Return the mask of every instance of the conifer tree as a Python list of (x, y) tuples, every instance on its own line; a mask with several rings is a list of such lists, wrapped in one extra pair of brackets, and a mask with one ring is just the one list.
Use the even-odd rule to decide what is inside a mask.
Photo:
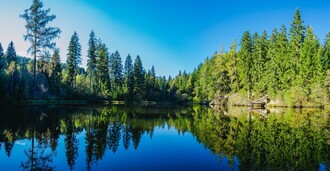
[(131, 101), (133, 96), (134, 84), (134, 76), (133, 74), (134, 70), (132, 60), (130, 55), (129, 53), (125, 60), (124, 73), (124, 83), (125, 87), (127, 90), (127, 95), (126, 99), (129, 101)]
[(252, 49), (253, 51), (252, 43), (252, 39), (250, 34), (247, 30), (245, 33), (244, 31), (240, 44), (241, 48), (238, 53), (238, 65), (239, 65), (238, 69), (240, 80), (240, 86), (244, 89), (248, 91), (248, 95), (250, 96), (250, 93), (252, 89), (252, 64)]
[(100, 92), (103, 97), (108, 98), (110, 94), (110, 87), (109, 68), (109, 55), (108, 50), (105, 44), (101, 43), (99, 43), (98, 46), (98, 52), (97, 61), (98, 65), (97, 66), (99, 81)]
[(298, 8), (295, 12), (295, 13), (291, 26), (289, 34), (290, 52), (293, 62), (295, 70), (295, 74), (298, 74), (299, 70), (298, 65), (299, 59), (300, 61), (301, 49), (304, 41), (306, 29), (303, 23), (299, 9)]
[[(305, 88), (307, 88), (307, 85), (309, 85), (313, 84), (315, 74), (315, 70), (316, 71), (323, 68), (314, 62), (319, 62), (319, 64), (321, 64), (321, 60), (317, 58), (321, 57), (318, 55), (319, 51), (319, 43), (316, 37), (313, 32), (312, 28), (311, 27), (307, 27), (306, 37), (305, 38), (304, 43), (302, 47), (300, 60), (298, 62), (298, 86)], [(322, 74), (322, 69), (321, 72)]]
[(90, 88), (92, 94), (93, 92), (93, 88), (95, 83), (95, 79), (94, 76), (96, 75), (97, 63), (96, 59), (97, 57), (97, 42), (96, 37), (94, 32), (93, 30), (90, 34), (90, 36), (88, 44), (88, 51), (87, 58), (88, 56), (87, 63), (87, 71), (90, 77)]
[(24, 37), (25, 41), (30, 41), (31, 45), (28, 50), (32, 55), (34, 59), (33, 68), (33, 97), (35, 97), (36, 89), (36, 84), (37, 82), (36, 77), (37, 57), (40, 57), (43, 53), (47, 52), (47, 49), (52, 49), (55, 47), (55, 43), (53, 41), (54, 38), (58, 37), (61, 32), (60, 28), (48, 26), (48, 23), (54, 20), (57, 17), (54, 15), (50, 15), (50, 9), (44, 10), (43, 7), (43, 3), (39, 0), (33, 0), (31, 7), (25, 10), (23, 14), (19, 16), (24, 19), (25, 19), (26, 23), (25, 28), (27, 29), (27, 33)]
[(1, 42), (0, 45), (0, 75), (2, 70), (3, 71), (6, 67), (6, 60), (3, 49)]
[(55, 49), (54, 53), (52, 57), (52, 66), (51, 83), (52, 91), (55, 95), (59, 95), (60, 91), (60, 85), (62, 74), (61, 64), (60, 59), (60, 53), (59, 49)]
[(253, 57), (252, 66), (251, 76), (252, 84), (254, 85), (253, 89), (255, 93), (256, 92), (258, 93), (256, 94), (265, 93), (265, 87), (266, 83), (264, 78), (265, 76), (265, 71), (266, 67), (265, 65), (267, 61), (267, 54), (268, 48), (267, 33), (263, 32), (262, 36), (260, 36), (256, 33), (254, 37)]
[(137, 100), (142, 100), (143, 97), (144, 99), (144, 92), (145, 84), (144, 75), (144, 71), (141, 60), (139, 55), (138, 55), (135, 60), (134, 65), (134, 73), (133, 71), (134, 77), (134, 91), (133, 91), (136, 96)]
[(123, 67), (121, 57), (118, 51), (116, 51), (111, 55), (110, 60), (110, 76), (112, 81), (115, 87), (116, 86), (120, 86), (122, 84), (123, 78)]
[(329, 69), (330, 69), (330, 31), (326, 36), (325, 42), (324, 45), (324, 54), (323, 63), (323, 67), (325, 71)]
[(228, 75), (230, 79), (230, 86), (232, 91), (237, 92), (239, 89), (239, 78), (237, 68), (237, 54), (236, 50), (237, 46), (236, 44), (236, 40), (234, 39), (230, 46), (230, 50), (228, 54), (229, 61), (228, 62), (228, 66), (229, 70), (228, 71)]
[(76, 86), (76, 76), (78, 75), (79, 69), (79, 64), (81, 64), (81, 46), (79, 42), (78, 34), (75, 31), (71, 38), (69, 45), (67, 57), (67, 61), (68, 79), (68, 84), (73, 88), (77, 87)]
[(10, 75), (10, 90), (9, 94), (12, 95), (14, 87), (15, 81), (14, 83), (14, 78), (17, 68), (17, 62), (18, 62), (15, 48), (13, 43), (12, 40), (8, 46), (6, 53), (7, 63), (8, 61), (8, 67), (7, 69)]

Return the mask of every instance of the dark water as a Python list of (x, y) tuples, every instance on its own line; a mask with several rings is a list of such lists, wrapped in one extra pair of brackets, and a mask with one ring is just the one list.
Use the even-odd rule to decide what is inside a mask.
[(0, 170), (81, 170), (328, 170), (330, 165), (330, 115), (328, 111), (312, 111), (308, 110), (298, 111), (289, 110), (281, 111), (253, 111), (242, 108), (232, 108), (220, 111), (198, 107), (167, 108), (163, 107), (136, 107), (114, 106), (110, 107), (62, 106), (7, 106), (0, 109)]

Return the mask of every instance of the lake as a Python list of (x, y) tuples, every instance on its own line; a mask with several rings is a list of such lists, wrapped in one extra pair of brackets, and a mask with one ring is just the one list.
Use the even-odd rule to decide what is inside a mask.
[(198, 106), (193, 107), (131, 106), (40, 106), (3, 106), (0, 110), (0, 170), (101, 170), (328, 170), (330, 165), (330, 115), (328, 110), (299, 110), (287, 109), (261, 110), (252, 110), (245, 108), (231, 108), (215, 110)]

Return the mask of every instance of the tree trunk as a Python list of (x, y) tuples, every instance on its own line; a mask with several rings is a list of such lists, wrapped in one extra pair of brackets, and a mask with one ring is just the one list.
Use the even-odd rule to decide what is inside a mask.
[(36, 96), (36, 58), (37, 54), (36, 49), (36, 36), (35, 34), (34, 41), (34, 57), (33, 72), (34, 72), (33, 77), (34, 81), (33, 79), (33, 98), (37, 97)]

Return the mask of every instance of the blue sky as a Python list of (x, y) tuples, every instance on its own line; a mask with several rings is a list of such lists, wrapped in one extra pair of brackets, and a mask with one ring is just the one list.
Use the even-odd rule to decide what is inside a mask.
[[(296, 0), (259, 1), (255, 0), (246, 1), (196, 0), (91, 0), (43, 0), (45, 7), (51, 9), (51, 13), (56, 14), (58, 18), (50, 24), (60, 27), (62, 31), (61, 37), (56, 42), (61, 51), (61, 60), (65, 62), (69, 40), (74, 31), (78, 33), (82, 46), (83, 62), (82, 67), (86, 65), (86, 52), (89, 33), (93, 29), (98, 37), (107, 44), (110, 52), (119, 51), (123, 61), (129, 52), (134, 59), (137, 54), (141, 56), (144, 67), (148, 70), (154, 64), (157, 74), (166, 75), (176, 75), (180, 69), (190, 72), (208, 56), (210, 56), (222, 46), (227, 50), (233, 39), (239, 40), (242, 34), (246, 30), (253, 32), (261, 32), (265, 29), (269, 34), (274, 27), (278, 28), (284, 23), (288, 29), (296, 7), (300, 9), (306, 25), (312, 25), (315, 32), (322, 43), (326, 33), (330, 31), (330, 2), (325, 0), (312, 1)], [(24, 21), (18, 16), (31, 5), (32, 0), (0, 0), (0, 40), (5, 50), (10, 40), (14, 41), (18, 54), (27, 56), (26, 51), (29, 44), (23, 40), (24, 28)]]

